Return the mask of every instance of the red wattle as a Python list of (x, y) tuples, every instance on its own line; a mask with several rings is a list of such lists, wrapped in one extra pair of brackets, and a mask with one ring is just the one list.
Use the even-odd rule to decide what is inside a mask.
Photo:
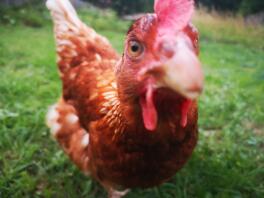
[(181, 114), (181, 125), (183, 128), (186, 127), (188, 119), (188, 112), (190, 107), (191, 107), (192, 102), (191, 100), (187, 100), (183, 102), (181, 112), (182, 116)]
[(157, 112), (153, 99), (153, 93), (154, 91), (152, 85), (148, 86), (146, 92), (144, 96), (141, 96), (140, 100), (140, 104), (141, 104), (143, 120), (145, 128), (150, 131), (154, 131), (157, 127), (157, 123), (158, 119)]

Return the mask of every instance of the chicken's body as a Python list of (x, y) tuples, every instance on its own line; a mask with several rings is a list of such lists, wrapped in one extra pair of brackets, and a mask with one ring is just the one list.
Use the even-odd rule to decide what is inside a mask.
[[(189, 104), (186, 113), (186, 121), (183, 117), (182, 107), (186, 102), (179, 94), (170, 95), (166, 89), (157, 89), (157, 96), (154, 100), (159, 120), (154, 133), (147, 130), (142, 119), (142, 113), (138, 95), (129, 94), (134, 91), (133, 87), (128, 88), (123, 85), (131, 79), (117, 78), (118, 68), (122, 61), (119, 56), (111, 46), (108, 41), (86, 26), (80, 21), (68, 1), (56, 0), (49, 0), (47, 5), (53, 15), (56, 36), (59, 67), (63, 84), (63, 95), (59, 102), (51, 108), (47, 116), (48, 124), (56, 138), (65, 151), (79, 168), (96, 179), (111, 193), (114, 188), (118, 190), (135, 187), (150, 187), (158, 185), (172, 177), (186, 162), (190, 156), (197, 142), (197, 106), (195, 100)], [(186, 34), (193, 30), (189, 25), (185, 30)], [(163, 101), (163, 96), (167, 98)]]

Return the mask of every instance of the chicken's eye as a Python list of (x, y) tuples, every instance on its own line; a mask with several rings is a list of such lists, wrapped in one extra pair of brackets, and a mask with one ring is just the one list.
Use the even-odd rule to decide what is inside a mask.
[(129, 43), (128, 50), (129, 56), (136, 58), (140, 56), (143, 52), (143, 50), (144, 50), (142, 45), (137, 41), (130, 41)]

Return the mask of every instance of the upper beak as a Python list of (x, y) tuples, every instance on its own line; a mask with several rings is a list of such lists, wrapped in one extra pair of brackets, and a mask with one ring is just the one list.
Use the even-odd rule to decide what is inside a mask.
[(197, 98), (201, 94), (203, 90), (204, 78), (203, 73), (201, 68), (201, 64), (196, 54), (187, 46), (181, 46), (181, 48), (169, 59), (163, 63), (155, 64), (157, 65), (147, 68), (145, 71), (141, 72), (141, 77), (145, 78), (150, 76), (153, 76), (156, 80), (158, 87), (166, 87), (171, 89), (185, 97), (192, 100)]

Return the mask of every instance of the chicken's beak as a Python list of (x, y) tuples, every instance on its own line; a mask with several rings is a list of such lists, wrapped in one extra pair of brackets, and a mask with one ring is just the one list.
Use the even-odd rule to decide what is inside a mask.
[(193, 50), (185, 43), (180, 43), (180, 41), (174, 50), (175, 52), (171, 58), (167, 58), (163, 63), (161, 61), (154, 66), (147, 68), (144, 72), (140, 73), (145, 77), (152, 75), (156, 80), (158, 87), (163, 87), (168, 88), (172, 90), (189, 99), (196, 99), (200, 95), (203, 90), (204, 78), (203, 73), (201, 68), (201, 64), (197, 56)]
[(195, 54), (191, 50), (183, 48), (171, 59), (162, 66), (164, 74), (161, 76), (160, 81), (161, 85), (169, 88), (179, 93), (185, 97), (189, 99), (196, 99), (201, 93), (203, 89), (203, 83), (204, 79), (202, 71), (200, 62)]

